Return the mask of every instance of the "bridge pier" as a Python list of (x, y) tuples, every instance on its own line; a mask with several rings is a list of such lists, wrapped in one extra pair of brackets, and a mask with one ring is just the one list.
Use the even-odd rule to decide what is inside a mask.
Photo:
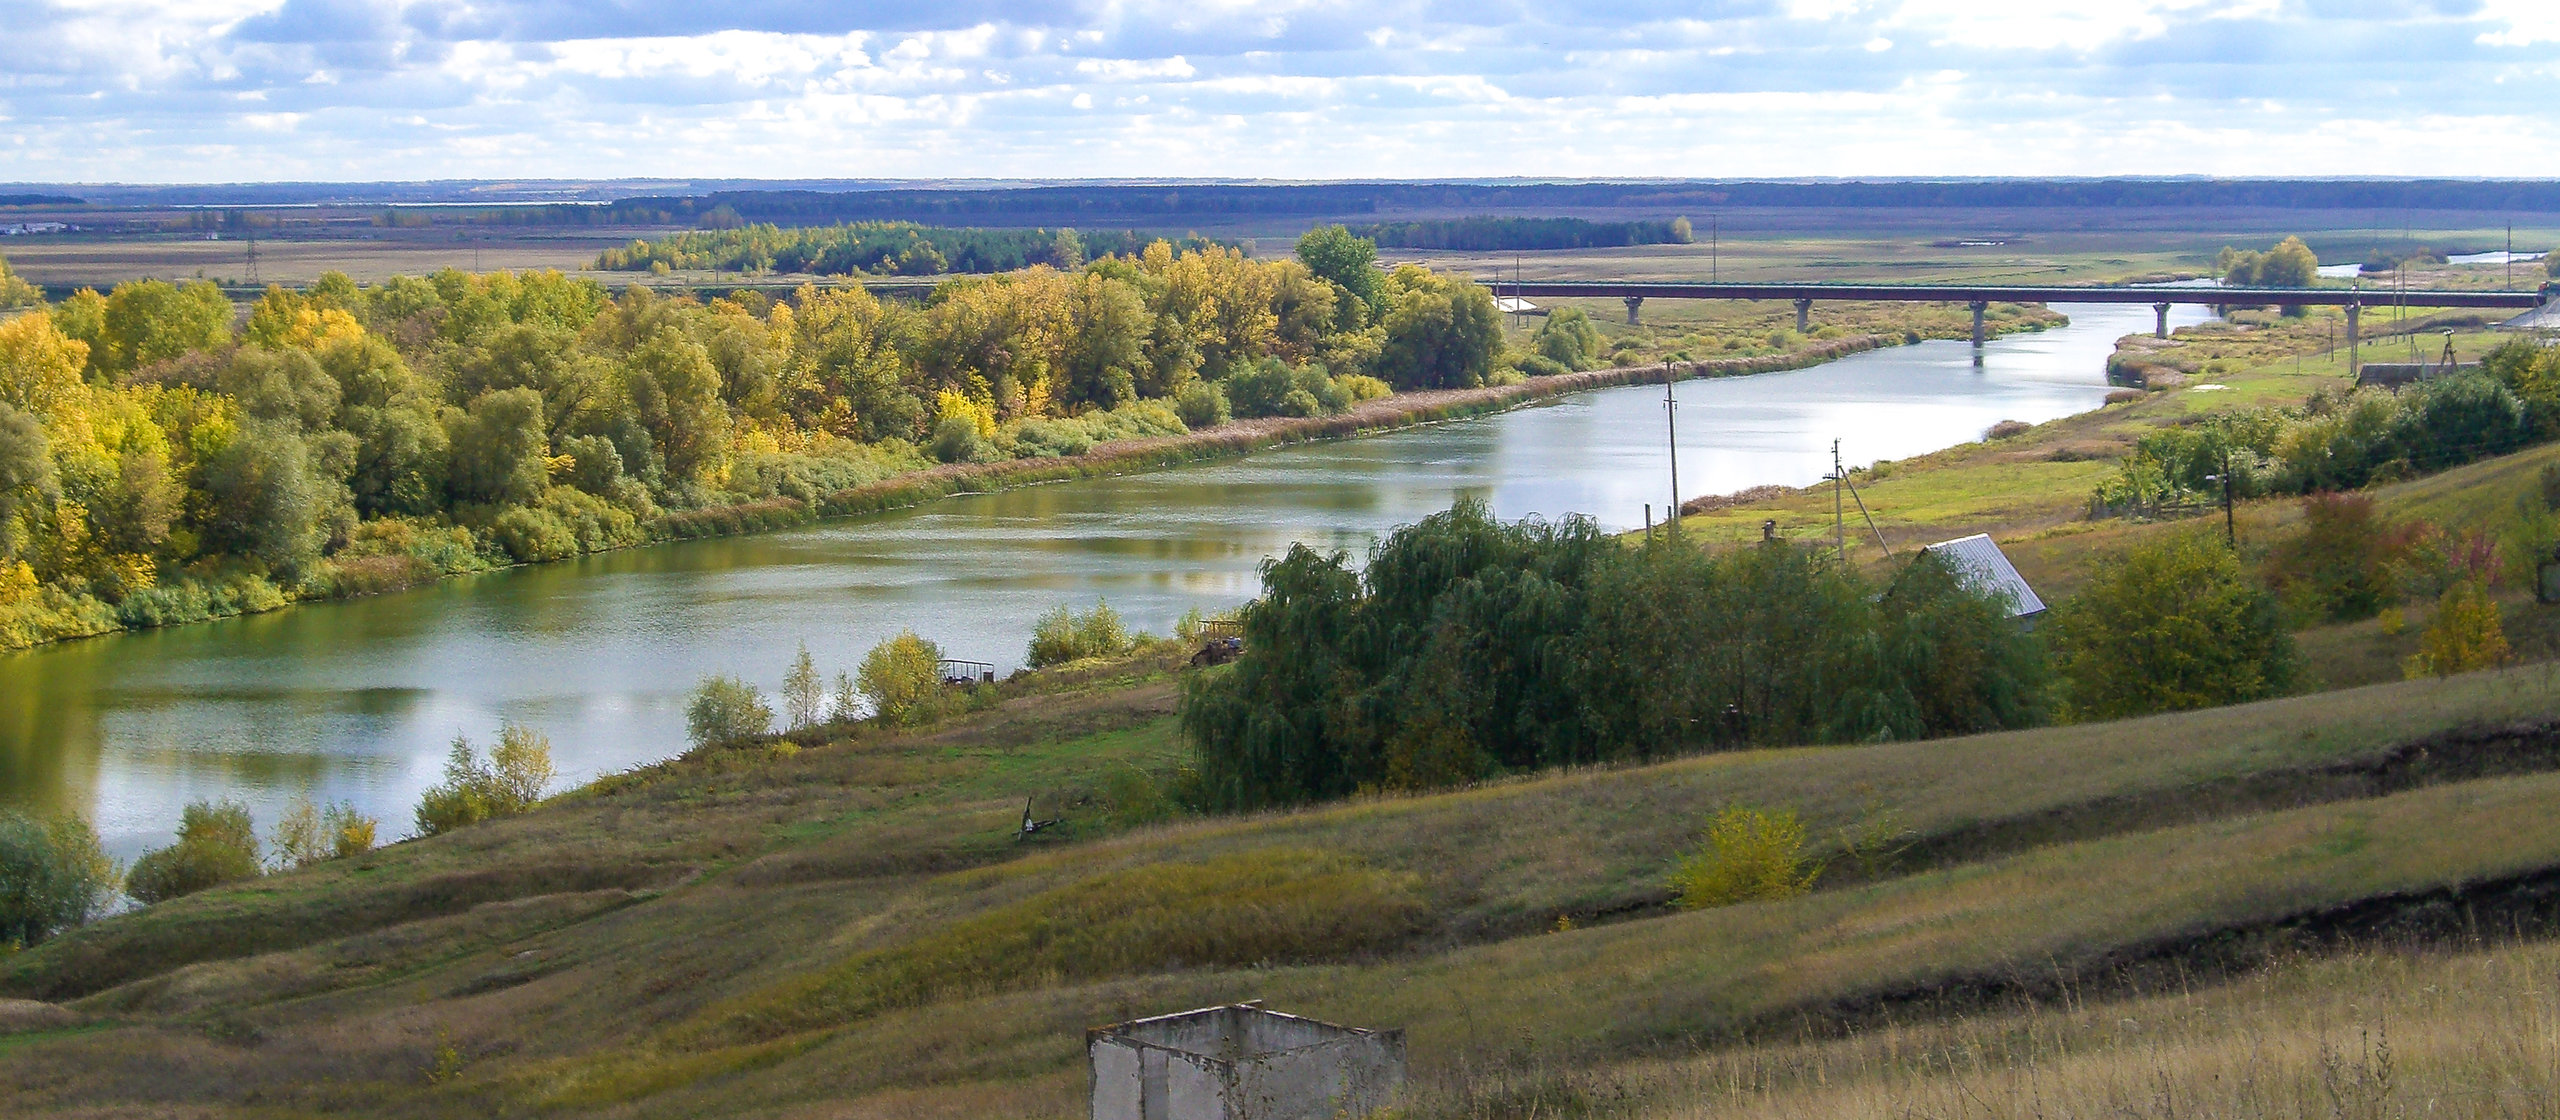
[(2153, 307), (2156, 316), (2155, 339), (2169, 339), (2168, 315), (2172, 305), (2168, 303), (2154, 303)]
[(1623, 297), (1626, 310), (1628, 326), (1639, 325), (1639, 310), (1644, 297), (1631, 295)]
[(1971, 340), (1974, 347), (1978, 350), (1985, 345), (1986, 339), (1985, 316), (1989, 301), (1981, 300), (1974, 300), (1967, 303), (1971, 313)]
[(1809, 329), (1809, 312), (1814, 300), (1807, 298), (1799, 298), (1794, 301), (1796, 320), (1795, 330), (1800, 334), (1807, 333)]

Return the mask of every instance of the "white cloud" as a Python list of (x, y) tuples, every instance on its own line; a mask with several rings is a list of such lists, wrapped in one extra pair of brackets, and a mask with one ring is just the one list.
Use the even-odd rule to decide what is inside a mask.
[[(214, 0), (195, 4), (0, 2), (0, 118), (10, 119), (7, 178), (35, 180), (592, 176), (1539, 175), (1722, 175), (2174, 172), (2328, 174), (2446, 165), (2474, 174), (2543, 174), (2560, 104), (2560, 17), (2522, 0), (2489, 0), (2477, 15), (2400, 12), (2322, 18), (2272, 0), (2055, 0), (2001, 10), (1963, 0), (1787, 0), (1773, 7), (1692, 5), (1676, 16), (1541, 7), (1444, 9), (1428, 0), (1138, 0), (831, 4), (802, 0), (730, 7), (643, 1), (601, 8), (510, 0)], [(2360, 79), (2411, 59), (2486, 81), (2410, 83), (2377, 98)]]

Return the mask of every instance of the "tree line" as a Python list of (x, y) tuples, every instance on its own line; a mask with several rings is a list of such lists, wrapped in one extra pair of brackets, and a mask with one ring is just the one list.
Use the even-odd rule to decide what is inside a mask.
[(1072, 271), (1092, 258), (1137, 255), (1156, 240), (1169, 240), (1178, 255), (1220, 244), (1194, 235), (1173, 240), (1136, 230), (1014, 229), (929, 227), (910, 222), (860, 222), (816, 227), (786, 228), (768, 224), (683, 232), (602, 252), (594, 267), (610, 271), (710, 270), (840, 276), (863, 275), (931, 276), (952, 273), (1007, 273), (1039, 264)]
[(1660, 244), (1689, 244), (1694, 238), (1687, 217), (1661, 221), (1594, 222), (1585, 219), (1475, 216), (1466, 218), (1382, 223), (1354, 227), (1352, 231), (1382, 247), (1416, 248), (1465, 251), (1575, 249)]
[(1379, 791), (1429, 789), (1554, 766), (1651, 760), (1701, 750), (1926, 738), (2024, 727), (2055, 720), (2110, 719), (2253, 700), (2287, 693), (2297, 680), (2291, 625), (2371, 616), (2406, 597), (2434, 600), (2436, 615), (2405, 670), (2415, 677), (2498, 665), (2508, 654), (2492, 589), (2504, 578), (2530, 579), (2560, 520), (2560, 469), (2521, 518), (2540, 526), (2540, 545), (2503, 563), (2474, 536), (2420, 524), (2388, 526), (2362, 496), (2321, 496), (2308, 504), (2303, 524), (2252, 559), (2213, 534), (2185, 528), (2091, 561), (2089, 582), (2034, 627), (2018, 620), (2008, 598), (1926, 551), (1871, 574), (1841, 562), (1827, 549), (1774, 541), (1717, 551), (1657, 540), (1629, 549), (1585, 520), (1498, 522), (1474, 499), (1389, 534), (1355, 572), (1344, 555), (1297, 546), (1264, 564), (1262, 594), (1239, 612), (1245, 651), (1233, 665), (1186, 678), (1179, 720), (1194, 759), (1171, 793), (1197, 810), (1226, 811)]
[(0, 321), (0, 646), (270, 608), (294, 598), (363, 592), (496, 565), (554, 559), (663, 537), (756, 527), (830, 495), (939, 462), (1072, 453), (1108, 439), (1173, 434), (1258, 410), (1316, 415), (1395, 388), (1460, 388), (1497, 376), (1501, 328), (1489, 296), (1473, 283), (1411, 267), (1380, 273), (1369, 244), (1337, 228), (1311, 234), (1299, 258), (1259, 262), (1234, 249), (1153, 242), (1136, 254), (945, 282), (921, 303), (882, 302), (855, 286), (705, 300), (602, 287), (555, 273), (440, 273), (361, 286), (333, 273), (303, 293), (270, 288), (242, 317), (212, 284), (133, 281)]

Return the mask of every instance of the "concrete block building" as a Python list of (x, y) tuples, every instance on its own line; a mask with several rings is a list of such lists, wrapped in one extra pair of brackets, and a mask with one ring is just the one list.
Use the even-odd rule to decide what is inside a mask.
[(1403, 1031), (1350, 1028), (1262, 1009), (1256, 1002), (1213, 1007), (1126, 1022), (1088, 1031), (1092, 1120), (1330, 1120), (1362, 1117), (1388, 1104), (1405, 1078), (1405, 1049)]

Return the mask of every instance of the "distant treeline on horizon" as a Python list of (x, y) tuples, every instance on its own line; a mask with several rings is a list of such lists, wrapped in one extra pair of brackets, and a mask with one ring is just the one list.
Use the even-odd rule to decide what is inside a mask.
[[(791, 229), (768, 223), (679, 233), (604, 251), (595, 263), (598, 269), (644, 271), (707, 270), (797, 273), (838, 276), (859, 274), (928, 276), (956, 273), (1005, 273), (1040, 263), (1071, 270), (1089, 259), (1116, 255), (1135, 256), (1154, 240), (1169, 240), (1178, 253), (1224, 243), (1193, 236), (1173, 237), (1126, 229), (960, 228), (927, 226), (901, 221), (844, 223)], [(734, 214), (714, 215), (722, 225), (735, 225)]]
[(1692, 239), (1691, 225), (1685, 217), (1664, 221), (1597, 222), (1581, 219), (1476, 216), (1456, 219), (1395, 222), (1353, 226), (1350, 231), (1382, 247), (1472, 251), (1579, 249), (1659, 244), (1688, 244)]
[(626, 181), (617, 200), (615, 182), (277, 183), (179, 185), (9, 184), (11, 191), (63, 206), (79, 195), (95, 206), (260, 206), (432, 207), (438, 220), (536, 221), (551, 225), (683, 222), (726, 206), (749, 221), (800, 225), (865, 219), (1088, 226), (1107, 219), (1129, 225), (1151, 217), (1227, 215), (1355, 216), (1380, 212), (1632, 208), (1696, 215), (1709, 208), (1784, 207), (2247, 207), (2301, 209), (2436, 209), (2560, 213), (2560, 180), (2123, 178), (2084, 179), (1663, 180), (1572, 182), (1373, 181), (1318, 183), (1125, 182), (984, 186), (881, 182)]

